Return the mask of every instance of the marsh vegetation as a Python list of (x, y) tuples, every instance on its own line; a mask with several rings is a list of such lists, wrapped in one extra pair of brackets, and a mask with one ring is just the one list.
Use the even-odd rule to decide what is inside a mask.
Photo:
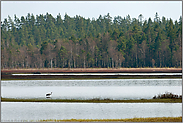
[(95, 98), (97, 99), (86, 100), (70, 99), (50, 99), (52, 98), (46, 99), (23, 99), (7, 98), (1, 98), (1, 101), (4, 102), (62, 102), (77, 103), (75, 102), (84, 103), (152, 103), (156, 102), (161, 103), (182, 103), (182, 99), (147, 99), (131, 100), (120, 100), (104, 99), (99, 99)]
[(182, 95), (172, 94), (174, 93), (168, 92), (164, 92), (166, 93), (156, 95), (152, 98), (155, 99), (181, 99), (182, 101)]
[(182, 117), (157, 117), (155, 118), (139, 118), (123, 119), (74, 119), (62, 120), (54, 119), (42, 120), (38, 120), (38, 122), (182, 122)]

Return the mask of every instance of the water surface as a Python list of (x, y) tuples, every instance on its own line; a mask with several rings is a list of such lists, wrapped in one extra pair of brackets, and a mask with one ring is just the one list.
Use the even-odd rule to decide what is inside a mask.
[[(155, 95), (167, 92), (171, 92), (178, 95), (182, 94), (182, 79), (99, 79), (97, 80), (15, 80), (1, 81), (1, 96), (7, 98), (45, 98), (45, 94), (52, 91), (53, 93), (51, 98), (56, 99), (89, 99), (98, 98), (103, 99), (107, 98), (112, 99), (142, 99), (140, 98), (149, 99)], [(68, 103), (30, 102), (1, 102), (1, 120), (9, 122), (14, 121), (20, 122), (21, 121), (34, 121), (44, 119), (119, 119), (139, 117), (175, 117), (182, 116), (182, 103)]]
[(51, 103), (45, 102), (47, 103), (33, 102), (2, 102), (1, 105), (1, 120), (4, 121), (17, 121), (17, 122), (26, 120), (27, 121), (34, 121), (44, 119), (119, 119), (141, 117), (175, 117), (182, 116), (182, 104), (180, 103)]
[(45, 98), (45, 94), (49, 92), (53, 92), (52, 97), (54, 99), (89, 99), (98, 98), (103, 99), (107, 98), (112, 99), (142, 99), (140, 98), (148, 99), (152, 98), (155, 95), (167, 92), (171, 92), (178, 95), (182, 94), (182, 80), (180, 79), (104, 79), (105, 80), (101, 79), (97, 80), (20, 80), (2, 81), (1, 84), (1, 93), (2, 97), (11, 98)]

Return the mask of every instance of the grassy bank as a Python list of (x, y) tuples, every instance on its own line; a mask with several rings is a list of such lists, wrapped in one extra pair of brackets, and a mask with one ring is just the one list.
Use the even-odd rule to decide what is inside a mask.
[(1, 98), (1, 102), (61, 102), (76, 103), (182, 103), (182, 99), (147, 99), (131, 100), (118, 100), (102, 99), (104, 100), (98, 99), (84, 100), (68, 99), (23, 99), (7, 98)]
[(182, 122), (182, 117), (156, 117), (154, 118), (139, 118), (123, 119), (76, 119), (60, 120), (53, 119), (43, 120), (38, 120), (38, 122)]

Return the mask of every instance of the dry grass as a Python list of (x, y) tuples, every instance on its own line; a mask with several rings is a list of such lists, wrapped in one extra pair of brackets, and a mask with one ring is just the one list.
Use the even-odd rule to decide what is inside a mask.
[(84, 100), (68, 99), (23, 99), (7, 98), (1, 98), (1, 102), (61, 102), (76, 103), (76, 102), (79, 103), (157, 103), (155, 102), (162, 103), (182, 103), (182, 99), (147, 99), (131, 100), (119, 100), (103, 99), (98, 99)]
[(43, 120), (38, 120), (38, 122), (182, 122), (182, 117), (156, 117), (154, 118), (139, 118), (123, 119), (76, 119), (60, 120), (53, 119)]
[(8, 72), (13, 73), (25, 73), (36, 72), (38, 71), (42, 73), (57, 72), (181, 72), (182, 70), (182, 68), (42, 68), (38, 69), (34, 68), (24, 69), (18, 69), (14, 68), (16, 69), (1, 69), (1, 72), (5, 72), (4, 73)]

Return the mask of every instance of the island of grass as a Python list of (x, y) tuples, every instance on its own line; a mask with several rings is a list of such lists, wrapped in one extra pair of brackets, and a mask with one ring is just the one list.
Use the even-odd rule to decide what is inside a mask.
[(75, 103), (182, 103), (182, 99), (145, 99), (129, 100), (120, 100), (104, 99), (90, 99), (86, 100), (70, 99), (50, 99), (52, 98), (44, 99), (25, 99), (9, 98), (1, 98), (1, 102), (60, 102)]
[(152, 118), (138, 118), (122, 119), (70, 119), (66, 120), (52, 119), (42, 120), (38, 120), (38, 122), (182, 122), (182, 117), (154, 117)]

